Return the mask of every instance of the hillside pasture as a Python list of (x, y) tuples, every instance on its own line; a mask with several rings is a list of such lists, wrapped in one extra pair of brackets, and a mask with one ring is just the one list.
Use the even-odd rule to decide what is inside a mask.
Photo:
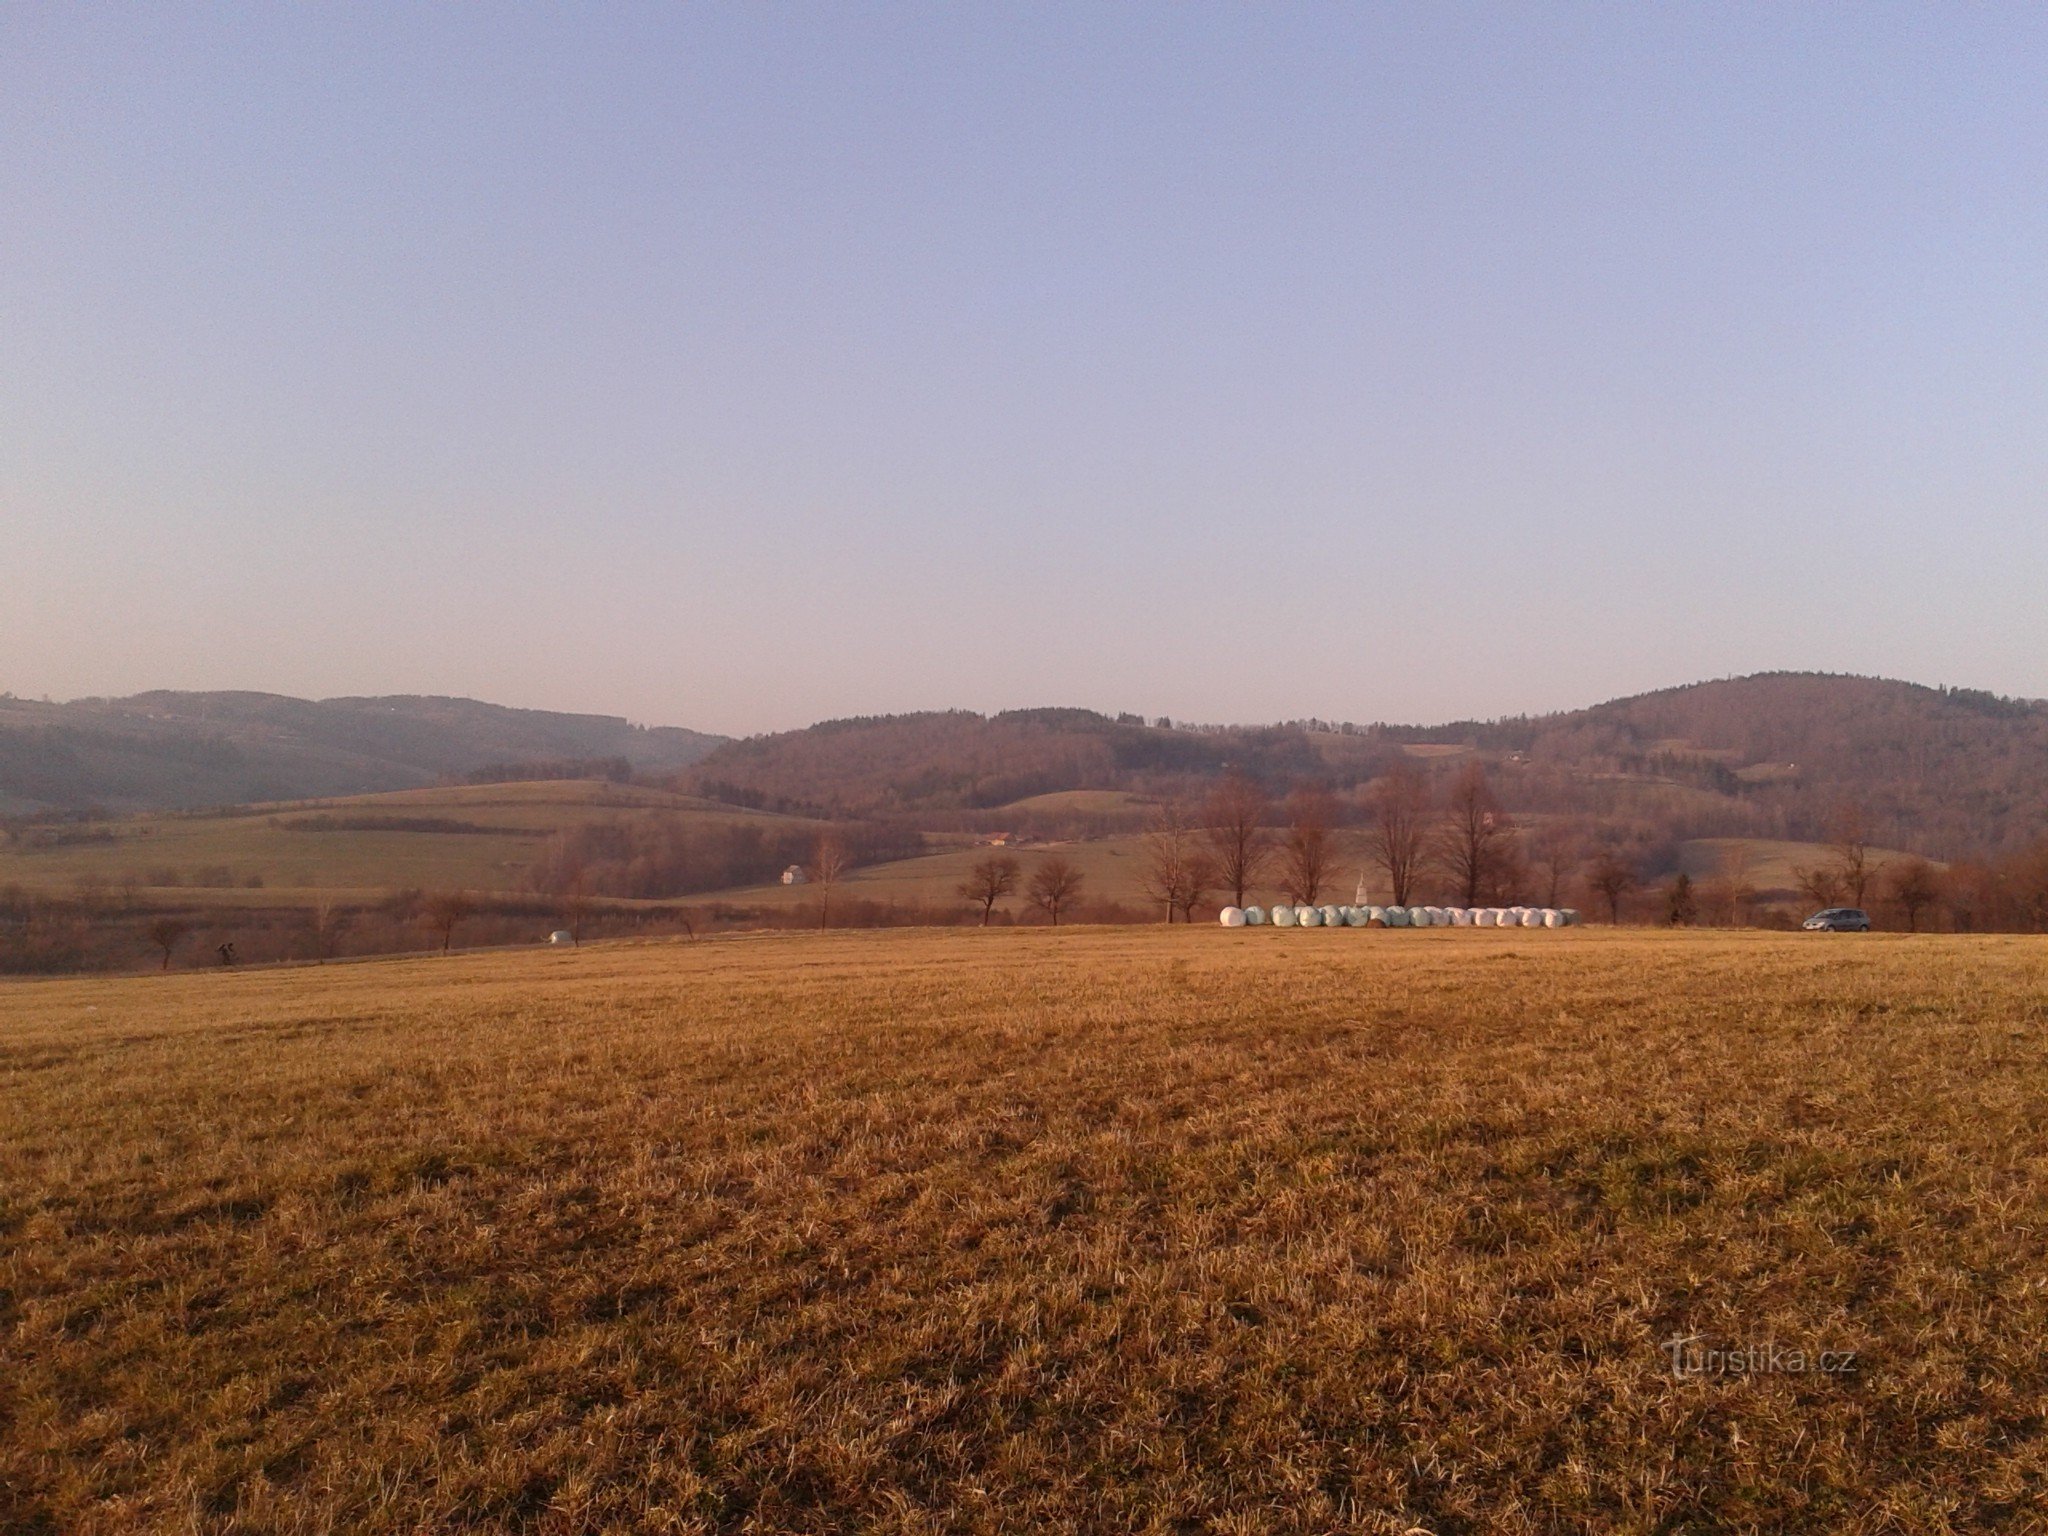
[(1502, 1533), (1700, 1531), (1948, 1532), (2039, 1529), (2048, 1518), (2048, 944), (2034, 940), (1443, 931), (1362, 936), (1168, 929), (796, 935), (169, 977), (0, 984), (0, 1529), (102, 1536), (178, 1531), (1161, 1531)]
[[(1746, 859), (1745, 880), (1758, 892), (1797, 892), (1800, 869), (1826, 869), (1836, 861), (1835, 850), (1824, 844), (1781, 840), (1717, 838), (1688, 841), (1680, 846), (1679, 867), (1695, 880), (1724, 878), (1737, 861)], [(1868, 855), (1872, 869), (1913, 856), (1899, 849), (1871, 848)], [(1876, 902), (1875, 893), (1866, 893), (1866, 901)]]
[[(857, 868), (841, 881), (838, 892), (864, 899), (927, 907), (961, 907), (956, 890), (974, 864), (991, 855), (1016, 857), (1021, 871), (1018, 893), (999, 904), (998, 910), (1021, 916), (1028, 912), (1022, 889), (1036, 862), (1054, 854), (1069, 859), (1083, 872), (1083, 904), (1106, 902), (1137, 911), (1152, 911), (1157, 904), (1144, 888), (1148, 860), (1145, 837), (1138, 835), (1003, 848), (980, 846), (952, 848), (918, 857)], [(1327, 900), (1352, 901), (1362, 871), (1372, 888), (1378, 872), (1369, 867), (1363, 832), (1347, 828), (1333, 834)], [(719, 899), (755, 906), (817, 905), (818, 893), (814, 887), (773, 885), (719, 893)], [(1258, 899), (1276, 899), (1277, 862), (1265, 873)]]
[(1007, 813), (1025, 814), (1079, 814), (1093, 816), (1130, 815), (1147, 815), (1156, 811), (1158, 802), (1153, 798), (1121, 790), (1079, 789), (1038, 794), (1009, 802), (990, 814), (997, 816)]
[(579, 780), (445, 787), (241, 808), (223, 813), (148, 815), (50, 828), (54, 845), (40, 848), (28, 840), (0, 841), (0, 882), (38, 890), (69, 890), (83, 881), (156, 887), (163, 872), (185, 887), (223, 881), (232, 888), (257, 879), (264, 890), (359, 892), (409, 887), (515, 891), (525, 889), (550, 837), (573, 826), (651, 812), (675, 816), (708, 828), (745, 822), (789, 827), (791, 819), (654, 788)]

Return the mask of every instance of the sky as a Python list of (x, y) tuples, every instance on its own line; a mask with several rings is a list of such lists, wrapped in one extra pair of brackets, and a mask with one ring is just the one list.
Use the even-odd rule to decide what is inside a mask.
[(1712, 676), (1817, 668), (2048, 696), (2048, 10), (2036, 5), (1258, 5), (125, 6), (28, 4), (0, 8), (0, 688), (30, 697), (229, 687), (297, 694), (444, 693), (743, 734), (858, 713), (1076, 705), (1204, 721), (1445, 719), (1565, 708)]

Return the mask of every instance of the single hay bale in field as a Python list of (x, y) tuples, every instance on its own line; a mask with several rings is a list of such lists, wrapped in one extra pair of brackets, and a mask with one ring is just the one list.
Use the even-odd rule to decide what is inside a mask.
[(1341, 927), (1345, 925), (1344, 910), (1335, 904), (1321, 906), (1319, 910), (1322, 926), (1329, 927)]
[(1273, 926), (1288, 928), (1294, 927), (1298, 924), (1293, 906), (1282, 903), (1274, 906), (1271, 910), (1270, 918)]
[(1251, 926), (1258, 926), (1265, 925), (1268, 920), (1266, 910), (1256, 904), (1243, 908), (1246, 925)]
[(1346, 925), (1353, 927), (1366, 927), (1369, 919), (1370, 909), (1363, 906), (1354, 905), (1344, 908)]
[(1529, 908), (1523, 908), (1520, 915), (1520, 925), (1525, 928), (1539, 927), (1543, 925), (1543, 916), (1541, 910)]
[(1474, 913), (1472, 909), (1466, 908), (1455, 908), (1450, 911), (1452, 926), (1471, 926), (1474, 920)]
[(1429, 926), (1447, 926), (1448, 920), (1445, 909), (1437, 906), (1429, 906), (1424, 908), (1425, 917)]
[(1543, 909), (1541, 914), (1543, 926), (1547, 928), (1560, 928), (1565, 926), (1564, 919), (1562, 912), (1556, 909)]
[(547, 941), (550, 945), (572, 945), (575, 941), (574, 934), (568, 930), (556, 930), (549, 934)]
[(1306, 905), (1298, 905), (1293, 908), (1296, 926), (1303, 928), (1318, 927), (1322, 925), (1322, 913), (1317, 907)]
[(1388, 926), (1385, 908), (1375, 905), (1369, 905), (1363, 909), (1366, 915), (1366, 927), (1384, 928)]
[(1565, 926), (1577, 926), (1581, 921), (1581, 915), (1577, 909), (1561, 909), (1561, 915)]
[(1494, 909), (1475, 909), (1473, 917), (1474, 926), (1490, 928), (1498, 926), (1498, 915)]
[(1241, 927), (1246, 925), (1246, 915), (1243, 909), (1233, 906), (1224, 906), (1219, 913), (1219, 921), (1222, 926), (1229, 927)]
[(1384, 909), (1386, 922), (1389, 927), (1406, 927), (1411, 926), (1411, 919), (1409, 909), (1395, 904)]

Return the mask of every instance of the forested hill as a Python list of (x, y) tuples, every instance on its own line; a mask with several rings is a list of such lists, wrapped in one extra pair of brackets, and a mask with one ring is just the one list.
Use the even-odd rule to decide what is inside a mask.
[(1277, 792), (1309, 780), (1355, 794), (1401, 759), (1442, 777), (1473, 757), (1485, 762), (1510, 810), (1597, 820), (1649, 839), (1722, 835), (1814, 839), (1839, 805), (1855, 804), (1886, 841), (1942, 856), (2013, 851), (2048, 834), (2048, 704), (1855, 676), (1777, 673), (1684, 686), (1560, 714), (1423, 727), (1309, 721), (1258, 729), (1173, 726), (1076, 710), (1033, 710), (986, 716), (960, 711), (844, 720), (722, 745), (690, 770), (686, 780), (700, 792), (756, 805), (842, 814), (985, 812), (1067, 789), (1192, 795), (1230, 766), (1245, 767)]
[(2008, 853), (2048, 835), (2048, 703), (2004, 698), (1979, 690), (1936, 688), (1866, 677), (1805, 673), (1770, 673), (1667, 689), (1561, 715), (1391, 733), (1403, 738), (1458, 741), (1492, 754), (1521, 753), (1537, 773), (1561, 770), (1584, 778), (1610, 774), (1665, 780), (1734, 803), (1776, 836), (1818, 836), (1832, 808), (1853, 803), (1881, 833), (1934, 853)]
[(1316, 720), (1261, 727), (1195, 727), (1069, 708), (985, 715), (959, 711), (850, 719), (738, 741), (608, 717), (512, 709), (465, 699), (403, 696), (310, 701), (256, 693), (157, 693), (56, 705), (0, 697), (0, 815), (79, 807), (174, 808), (375, 792), (470, 776), (586, 775), (610, 765), (736, 804), (833, 816), (896, 817), (927, 827), (1012, 825), (1045, 833), (1138, 826), (1160, 796), (1197, 797), (1229, 768), (1248, 770), (1277, 795), (1298, 784), (1324, 783), (1354, 808), (1374, 779), (1404, 761), (1441, 784), (1473, 759), (1484, 763), (1506, 808), (1521, 815), (1570, 817), (1643, 844), (1722, 835), (1814, 840), (1840, 805), (1858, 806), (1877, 840), (1941, 858), (2012, 853), (2048, 836), (2048, 704), (1855, 676), (1779, 673), (1689, 685), (1554, 715), (1429, 726), (1360, 725)]
[(526, 772), (549, 764), (584, 771), (603, 760), (621, 759), (633, 772), (670, 773), (696, 760), (725, 739), (675, 727), (642, 728), (617, 717), (516, 709), (459, 698), (404, 696), (308, 700), (251, 692), (164, 692), (55, 704), (0, 697), (0, 814), (94, 806), (116, 809), (177, 808), (354, 794), (411, 788), (478, 772)]
[(1238, 765), (1275, 784), (1322, 775), (1326, 766), (1305, 731), (1287, 726), (1196, 731), (1148, 726), (1135, 716), (1114, 718), (1080, 709), (1035, 709), (986, 716), (961, 710), (827, 721), (809, 728), (729, 742), (708, 755), (689, 775), (689, 784), (702, 794), (767, 808), (861, 814), (993, 808), (1031, 796), (1072, 789), (1147, 788), (1210, 777)]

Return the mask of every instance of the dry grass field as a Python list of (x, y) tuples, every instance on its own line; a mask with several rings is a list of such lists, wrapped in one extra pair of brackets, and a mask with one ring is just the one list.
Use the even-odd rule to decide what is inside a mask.
[[(1837, 855), (1825, 844), (1765, 839), (1709, 838), (1686, 841), (1680, 847), (1680, 867), (1697, 880), (1725, 876), (1731, 868), (1742, 867), (1746, 884), (1761, 890), (1797, 890), (1801, 869), (1828, 868)], [(1906, 851), (1874, 847), (1868, 851), (1873, 869), (1915, 856)]]
[(2042, 1529), (2048, 1522), (2048, 949), (2041, 940), (1486, 931), (1305, 933), (1168, 928), (829, 933), (118, 979), (0, 983), (0, 1530), (55, 1533), (391, 1531), (1932, 1532)]
[[(974, 863), (993, 854), (1015, 856), (1027, 880), (1036, 861), (1052, 853), (1066, 858), (1082, 872), (1084, 901), (1114, 903), (1144, 912), (1158, 911), (1158, 903), (1145, 889), (1147, 866), (1146, 839), (1139, 834), (1005, 848), (982, 846), (956, 847), (918, 857), (854, 868), (838, 887), (840, 893), (873, 900), (938, 907), (964, 907), (956, 890)], [(1386, 880), (1369, 863), (1363, 832), (1342, 828), (1331, 835), (1331, 871), (1323, 899), (1351, 902), (1361, 875), (1384, 897)], [(819, 895), (813, 887), (765, 885), (717, 893), (720, 898), (756, 907), (815, 906)], [(1000, 902), (996, 910), (1022, 916), (1029, 910), (1021, 892)], [(1271, 880), (1266, 890), (1256, 893), (1272, 899)]]
[[(811, 823), (642, 786), (579, 780), (446, 787), (254, 807), (221, 813), (141, 815), (82, 825), (77, 831), (106, 834), (104, 841), (79, 841), (46, 848), (0, 846), (0, 885), (18, 883), (29, 889), (63, 891), (86, 879), (117, 885), (132, 878), (145, 890), (157, 888), (151, 872), (167, 871), (186, 885), (204, 884), (194, 872), (222, 869), (236, 882), (253, 876), (272, 894), (346, 891), (360, 893), (408, 887), (524, 890), (553, 833), (581, 825), (658, 811), (700, 828), (744, 824), (809, 827)], [(395, 830), (367, 830), (349, 823), (362, 817), (399, 824)], [(431, 831), (447, 822), (481, 830)]]

